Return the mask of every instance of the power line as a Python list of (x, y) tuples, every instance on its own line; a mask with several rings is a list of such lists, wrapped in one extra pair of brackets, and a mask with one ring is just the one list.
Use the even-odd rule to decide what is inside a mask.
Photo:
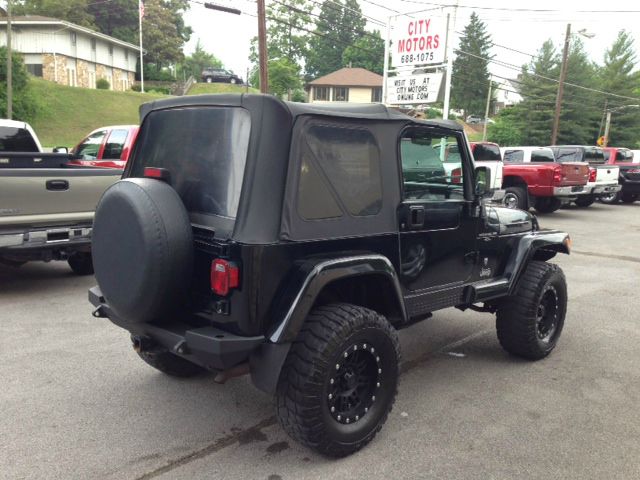
[(583, 13), (600, 14), (623, 13), (640, 13), (640, 10), (573, 10), (551, 9), (518, 8), (506, 7), (489, 7), (469, 5), (447, 4), (419, 1), (420, 0), (399, 0), (405, 3), (443, 7), (454, 7), (472, 9), (492, 11), (521, 12), (552, 13)]

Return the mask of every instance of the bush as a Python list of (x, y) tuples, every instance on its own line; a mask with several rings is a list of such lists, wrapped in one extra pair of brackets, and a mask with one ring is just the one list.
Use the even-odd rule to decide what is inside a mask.
[(136, 92), (140, 92), (141, 90), (141, 85), (138, 83), (131, 85), (131, 90)]
[(110, 85), (109, 81), (104, 78), (101, 78), (96, 81), (96, 88), (99, 89), (108, 90), (110, 89)]
[[(29, 88), (29, 76), (24, 65), (22, 57), (19, 53), (15, 52), (12, 55), (12, 84), (13, 88), (12, 103), (12, 117), (17, 120), (32, 121), (40, 107), (38, 100), (32, 93)], [(6, 73), (7, 53), (6, 47), (0, 47), (0, 117), (7, 117), (7, 77)]]

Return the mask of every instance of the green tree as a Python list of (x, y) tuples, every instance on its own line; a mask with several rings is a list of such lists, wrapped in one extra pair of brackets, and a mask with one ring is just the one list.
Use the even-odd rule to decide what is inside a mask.
[[(37, 103), (35, 98), (29, 88), (29, 77), (24, 64), (22, 57), (19, 53), (13, 52), (12, 57), (12, 117), (17, 120), (28, 121), (33, 120), (37, 110)], [(0, 117), (6, 118), (7, 114), (7, 51), (6, 47), (0, 47)]]
[(314, 33), (309, 39), (309, 48), (305, 64), (307, 75), (311, 78), (322, 76), (344, 67), (343, 54), (346, 48), (352, 45), (359, 39), (368, 33), (364, 28), (367, 22), (362, 15), (359, 5), (356, 0), (345, 0), (343, 4), (340, 0), (328, 0), (323, 2), (318, 16), (315, 21)]
[(502, 146), (509, 146), (522, 145), (522, 129), (518, 127), (518, 120), (516, 117), (516, 111), (512, 108), (509, 107), (502, 110), (495, 118), (495, 123), (488, 126), (487, 133), (487, 140), (493, 142), (500, 144)]
[[(599, 85), (602, 90), (616, 94), (632, 97), (638, 97), (637, 101), (623, 99), (612, 97), (609, 102), (608, 106), (614, 108), (618, 106), (640, 104), (640, 73), (634, 70), (637, 64), (637, 56), (633, 46), (634, 40), (631, 34), (622, 29), (614, 42), (604, 55), (604, 63), (599, 72)], [(637, 148), (640, 137), (640, 108), (634, 107), (620, 109), (612, 114), (611, 126), (609, 136), (609, 145)]]
[(138, 8), (138, 2), (130, 0), (110, 0), (107, 2), (90, 1), (88, 4), (88, 12), (93, 16), (95, 25), (102, 33), (130, 43), (137, 44), (139, 39)]
[(453, 63), (451, 91), (451, 102), (453, 107), (463, 110), (465, 115), (474, 114), (483, 115), (489, 83), (489, 76), (488, 65), (491, 54), (492, 42), (491, 37), (487, 32), (485, 23), (473, 12), (469, 23), (465, 28), (460, 40), (459, 48)]
[(188, 7), (188, 0), (145, 0), (145, 14), (143, 18), (143, 44), (145, 51), (145, 64), (154, 64), (158, 71), (165, 66), (179, 62), (184, 58), (183, 49), (184, 43), (190, 39), (191, 29), (185, 26), (182, 15)]
[(90, 28), (96, 28), (95, 19), (88, 9), (89, 0), (13, 0), (12, 13), (15, 15), (37, 15), (50, 17), (65, 20), (78, 25)]
[(198, 38), (194, 52), (189, 56), (185, 58), (184, 65), (184, 72), (187, 76), (191, 75), (198, 80), (204, 68), (209, 67), (223, 68), (223, 63), (212, 54), (205, 51), (202, 46)]
[(559, 58), (556, 50), (551, 40), (547, 40), (542, 46), (530, 63), (524, 66), (519, 77), (520, 87), (520, 93), (523, 99), (519, 104), (513, 107), (512, 125), (521, 132), (521, 140), (526, 145), (548, 145), (550, 141), (554, 115), (557, 84), (552, 81), (545, 80), (541, 77), (558, 78), (559, 74)]
[[(302, 82), (300, 72), (300, 67), (292, 61), (286, 58), (269, 60), (268, 64), (269, 74), (269, 93), (279, 97), (296, 101), (301, 101), (300, 92), (302, 89)], [(259, 70), (256, 65), (251, 72), (249, 77), (250, 85), (259, 86)]]
[(354, 41), (353, 45), (346, 47), (342, 56), (342, 64), (354, 67), (360, 67), (381, 75), (383, 74), (384, 60), (384, 40), (381, 36), (380, 31), (376, 30), (371, 34), (364, 35)]

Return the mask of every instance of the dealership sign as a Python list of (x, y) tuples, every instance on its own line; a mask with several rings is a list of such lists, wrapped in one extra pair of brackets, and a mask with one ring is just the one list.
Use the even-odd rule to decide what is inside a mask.
[(414, 17), (399, 17), (393, 28), (391, 48), (392, 55), (391, 64), (394, 68), (405, 66), (410, 66), (445, 63), (445, 56), (447, 23), (445, 18), (439, 16), (421, 15)]
[(417, 104), (432, 103), (437, 101), (440, 88), (442, 83), (443, 73), (431, 73), (423, 74), (391, 77), (387, 79), (387, 104), (395, 105), (406, 104)]

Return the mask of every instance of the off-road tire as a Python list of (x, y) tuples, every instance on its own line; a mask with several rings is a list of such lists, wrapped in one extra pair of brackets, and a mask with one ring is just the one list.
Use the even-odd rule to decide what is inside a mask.
[[(385, 422), (394, 403), (398, 385), (400, 354), (397, 332), (384, 317), (369, 309), (349, 304), (340, 303), (318, 307), (309, 314), (302, 329), (293, 344), (281, 372), (276, 392), (277, 416), (282, 427), (291, 437), (308, 447), (330, 457), (342, 457), (358, 451), (372, 440)], [(360, 358), (362, 362), (373, 362), (373, 383), (370, 390), (363, 387), (362, 401), (357, 401), (350, 412), (364, 412), (361, 417), (345, 415), (342, 419), (339, 414), (348, 403), (340, 403), (345, 399), (343, 387), (355, 377), (357, 385), (365, 384), (366, 375), (348, 375), (342, 371), (352, 358)], [(337, 406), (329, 407), (330, 402), (335, 402)]]
[(541, 198), (538, 198), (535, 203), (535, 210), (541, 213), (552, 213), (559, 209), (562, 205), (561, 200), (553, 197), (545, 197)]
[(575, 201), (575, 203), (578, 207), (585, 208), (591, 206), (595, 201), (596, 200), (595, 196), (591, 195), (581, 195), (583, 196), (579, 196)]
[(166, 374), (175, 377), (186, 378), (205, 373), (205, 369), (174, 354), (166, 352), (136, 352), (142, 360), (152, 367)]
[(507, 187), (505, 190), (505, 196), (503, 200), (503, 204), (508, 208), (515, 208), (523, 210), (527, 210), (528, 201), (527, 196), (528, 194), (526, 189), (522, 187)]
[(622, 193), (620, 196), (622, 203), (630, 204), (633, 203), (638, 200), (638, 195), (636, 194)]
[(67, 260), (70, 267), (75, 274), (80, 275), (90, 275), (94, 273), (94, 270), (91, 253), (80, 252), (76, 252), (71, 255)]
[[(514, 294), (507, 298), (498, 308), (496, 322), (497, 336), (502, 347), (511, 354), (531, 360), (538, 360), (547, 356), (555, 347), (564, 325), (567, 303), (567, 289), (566, 282), (563, 272), (557, 265), (539, 261), (531, 261), (519, 280)], [(557, 300), (557, 306), (554, 330), (548, 329), (548, 337), (541, 338), (541, 325), (539, 317), (542, 301), (554, 296)]]

